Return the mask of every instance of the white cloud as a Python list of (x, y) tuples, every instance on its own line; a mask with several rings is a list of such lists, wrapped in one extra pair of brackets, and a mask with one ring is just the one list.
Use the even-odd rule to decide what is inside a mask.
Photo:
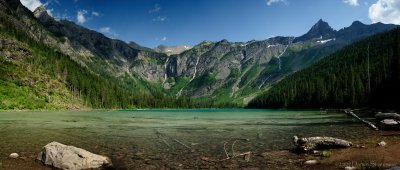
[(99, 29), (99, 32), (110, 35), (116, 37), (114, 36), (118, 36), (119, 35), (115, 32), (109, 27), (103, 27)]
[(400, 0), (378, 0), (378, 1), (370, 6), (369, 11), (369, 17), (373, 23), (380, 22), (387, 24), (400, 24)]
[(150, 10), (149, 13), (155, 13), (160, 12), (161, 8), (161, 6), (159, 4), (155, 4), (153, 9)]
[(153, 19), (153, 21), (158, 21), (162, 22), (167, 20), (167, 17), (158, 16), (158, 17)]
[(92, 15), (97, 17), (98, 16), (101, 14), (98, 12), (93, 11), (92, 14)]
[(21, 0), (21, 3), (31, 11), (33, 11), (38, 7), (42, 5), (44, 5), (39, 1), (41, 0)]
[(269, 6), (270, 6), (276, 3), (281, 3), (288, 4), (287, 0), (266, 0), (266, 4)]
[(82, 24), (86, 22), (86, 17), (85, 16), (88, 12), (85, 10), (81, 10), (77, 12), (77, 19), (78, 23)]
[(358, 0), (343, 0), (343, 2), (351, 6), (359, 6)]

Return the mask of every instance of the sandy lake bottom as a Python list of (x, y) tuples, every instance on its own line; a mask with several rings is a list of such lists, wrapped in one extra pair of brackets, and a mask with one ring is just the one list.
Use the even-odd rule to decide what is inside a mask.
[[(302, 168), (300, 164), (304, 159), (304, 155), (290, 154), (287, 150), (293, 149), (292, 138), (295, 134), (302, 137), (317, 136), (329, 136), (349, 140), (361, 144), (374, 143), (378, 132), (374, 132), (342, 113), (329, 113), (318, 111), (259, 110), (230, 109), (222, 110), (160, 110), (120, 111), (62, 111), (30, 112), (0, 112), (0, 169), (50, 169), (35, 160), (42, 147), (48, 143), (54, 141), (82, 148), (94, 153), (111, 157), (115, 169), (267, 169), (295, 169)], [(251, 152), (250, 160), (239, 157), (226, 161), (225, 144), (228, 154), (232, 154), (232, 144), (235, 153)], [(20, 153), (20, 157), (17, 161), (7, 157), (12, 152)]]

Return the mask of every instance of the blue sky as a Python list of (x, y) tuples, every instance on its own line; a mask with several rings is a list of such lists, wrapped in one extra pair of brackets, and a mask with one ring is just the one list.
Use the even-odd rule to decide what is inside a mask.
[(44, 4), (52, 16), (61, 19), (67, 19), (88, 28), (101, 32), (107, 36), (127, 41), (133, 41), (147, 47), (154, 47), (161, 44), (168, 45), (195, 45), (204, 40), (217, 41), (224, 39), (231, 41), (239, 41), (260, 40), (279, 35), (288, 36), (298, 36), (307, 32), (313, 24), (321, 18), (326, 21), (336, 30), (350, 25), (353, 21), (358, 20), (367, 24), (378, 22), (400, 24), (400, 0), (20, 0), (23, 4), (32, 10), (40, 4)]

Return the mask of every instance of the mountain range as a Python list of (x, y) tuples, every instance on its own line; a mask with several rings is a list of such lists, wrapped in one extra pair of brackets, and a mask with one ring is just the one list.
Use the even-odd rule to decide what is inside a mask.
[[(177, 99), (183, 97), (187, 97), (198, 100), (206, 100), (221, 104), (233, 102), (238, 105), (244, 105), (259, 94), (267, 90), (287, 76), (306, 68), (347, 45), (369, 36), (395, 28), (396, 25), (378, 23), (367, 25), (357, 21), (353, 22), (350, 26), (339, 30), (332, 29), (329, 24), (321, 19), (306, 33), (300, 37), (286, 36), (279, 36), (260, 41), (234, 42), (223, 40), (216, 42), (204, 41), (194, 47), (184, 46), (169, 47), (161, 46), (154, 49), (141, 46), (134, 42), (126, 42), (108, 37), (98, 32), (86, 28), (67, 20), (56, 20), (48, 14), (44, 6), (39, 7), (32, 13), (17, 0), (0, 0), (2, 27), (6, 21), (12, 27), (22, 32), (32, 39), (53, 48), (69, 58), (91, 74), (103, 77), (107, 80), (111, 79), (135, 91), (151, 95), (161, 95)], [(2, 48), (3, 55), (8, 52)]]

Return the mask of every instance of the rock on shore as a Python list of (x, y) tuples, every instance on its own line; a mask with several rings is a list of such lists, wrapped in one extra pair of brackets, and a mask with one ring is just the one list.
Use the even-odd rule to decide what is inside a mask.
[(19, 154), (15, 153), (11, 153), (9, 156), (10, 158), (14, 158), (15, 159), (19, 157)]
[(37, 158), (39, 160), (46, 165), (47, 165), (62, 169), (75, 170), (88, 169), (104, 167), (108, 167), (112, 165), (111, 161), (108, 157), (100, 155), (94, 154), (83, 149), (72, 146), (68, 146), (57, 142), (52, 142), (44, 146), (42, 150), (39, 154)]

